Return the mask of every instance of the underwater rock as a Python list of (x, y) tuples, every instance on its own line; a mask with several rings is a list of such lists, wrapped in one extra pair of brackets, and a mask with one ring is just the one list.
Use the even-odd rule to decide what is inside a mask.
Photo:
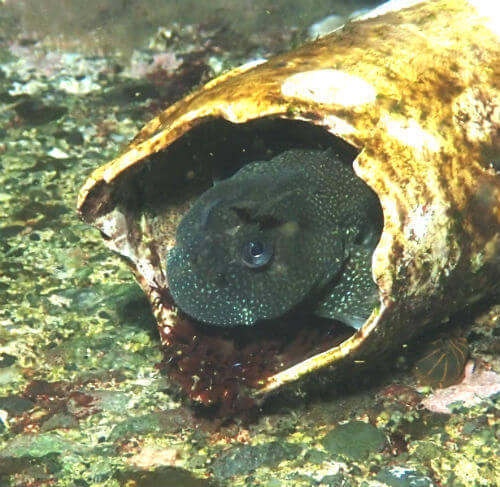
[(40, 431), (45, 432), (57, 429), (75, 429), (79, 427), (79, 423), (77, 419), (73, 416), (68, 414), (58, 413), (55, 414), (42, 424)]
[(0, 410), (5, 410), (11, 415), (15, 416), (27, 411), (34, 407), (35, 403), (28, 399), (24, 398), (14, 395), (10, 396), (0, 397)]
[(215, 477), (219, 479), (228, 479), (234, 476), (247, 474), (261, 466), (276, 467), (281, 461), (294, 458), (300, 453), (301, 449), (300, 445), (284, 442), (276, 441), (255, 446), (251, 445), (245, 445), (237, 446), (232, 448), (215, 459), (212, 466), (212, 470)]
[(34, 126), (41, 125), (51, 122), (60, 118), (66, 114), (68, 110), (65, 106), (48, 105), (38, 99), (29, 98), (15, 105), (14, 108), (18, 116), (22, 118), (25, 124)]
[(1, 353), (0, 356), (0, 368), (8, 367), (12, 365), (17, 361), (17, 357), (14, 356), (7, 353)]
[(353, 485), (343, 474), (339, 473), (340, 474), (328, 475), (323, 477), (320, 482), (321, 487), (353, 487)]
[(166, 487), (170, 486), (174, 487), (217, 487), (211, 480), (197, 478), (191, 473), (181, 468), (167, 466), (148, 471), (138, 469), (120, 470), (115, 475), (119, 482), (120, 486), (125, 487), (131, 486), (138, 487)]
[(356, 460), (361, 460), (367, 458), (370, 454), (382, 451), (386, 445), (386, 438), (383, 432), (370, 424), (360, 421), (354, 421), (336, 427), (324, 436), (321, 442), (326, 450), (332, 454), (339, 455)]
[(434, 487), (436, 486), (431, 479), (410, 468), (399, 466), (392, 466), (382, 470), (377, 474), (376, 479), (386, 484), (391, 487)]
[(435, 391), (422, 401), (422, 405), (429, 410), (437, 413), (452, 414), (454, 404), (469, 408), (500, 392), (500, 375), (493, 371), (483, 369), (475, 370), (473, 362), (466, 365), (464, 379), (459, 384)]

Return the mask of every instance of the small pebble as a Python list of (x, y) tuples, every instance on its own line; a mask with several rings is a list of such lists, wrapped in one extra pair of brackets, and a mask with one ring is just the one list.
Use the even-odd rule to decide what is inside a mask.
[(52, 149), (48, 152), (48, 154), (49, 156), (55, 159), (66, 159), (70, 156), (67, 153), (56, 147)]
[(427, 477), (414, 470), (401, 466), (394, 466), (384, 469), (379, 472), (376, 477), (379, 481), (383, 482), (391, 487), (434, 487), (435, 485), (430, 478)]

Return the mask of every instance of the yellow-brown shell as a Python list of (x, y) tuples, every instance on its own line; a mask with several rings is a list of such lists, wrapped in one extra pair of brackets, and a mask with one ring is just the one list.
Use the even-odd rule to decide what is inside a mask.
[[(119, 203), (130, 186), (122, 183), (155, 154), (164, 150), (197, 125), (221, 118), (238, 125), (268, 117), (303, 121), (324, 128), (360, 151), (354, 163), (355, 172), (378, 194), (384, 215), (383, 234), (373, 257), (373, 276), (380, 290), (380, 305), (358, 332), (339, 345), (272, 376), (260, 389), (262, 393), (326, 365), (362, 362), (388, 348), (397, 346), (431, 323), (437, 324), (461, 307), (499, 289), (500, 272), (500, 20), (488, 16), (488, 2), (459, 0), (420, 1), (405, 9), (350, 23), (335, 33), (265, 62), (250, 64), (224, 74), (173, 105), (147, 124), (119, 157), (94, 171), (81, 190), (77, 206), (82, 218), (103, 230), (109, 246), (129, 259), (135, 274), (152, 303), (161, 331), (176, 327), (176, 312), (161, 303), (166, 284), (159, 250), (145, 238), (133, 244), (123, 236), (140, 227), (146, 236), (152, 226), (144, 215), (126, 215)], [(167, 242), (162, 243), (161, 252), (172, 243), (176, 222), (196, 195), (190, 194), (167, 210)], [(140, 246), (149, 257), (139, 263), (134, 257)], [(168, 158), (162, 162), (167, 173), (173, 163)]]

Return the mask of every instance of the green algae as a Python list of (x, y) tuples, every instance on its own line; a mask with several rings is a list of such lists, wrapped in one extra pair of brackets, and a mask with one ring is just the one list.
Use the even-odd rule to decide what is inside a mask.
[(45, 432), (58, 429), (77, 429), (79, 426), (78, 420), (71, 415), (67, 414), (60, 413), (56, 413), (41, 425), (40, 432)]
[(357, 460), (361, 460), (368, 457), (372, 453), (380, 452), (385, 448), (386, 440), (384, 433), (371, 425), (360, 421), (356, 421), (337, 426), (323, 438), (322, 443), (325, 449), (331, 454), (344, 456), (351, 459)]
[(11, 441), (7, 443), (5, 447), (0, 454), (0, 458), (20, 458), (24, 457), (33, 458), (41, 458), (48, 455), (65, 453), (83, 453), (88, 449), (81, 445), (64, 439), (57, 434), (49, 433), (44, 434), (32, 435), (19, 435)]

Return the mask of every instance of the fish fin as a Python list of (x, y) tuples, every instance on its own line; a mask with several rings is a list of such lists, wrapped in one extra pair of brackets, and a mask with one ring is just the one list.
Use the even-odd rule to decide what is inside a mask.
[(372, 277), (371, 268), (371, 258), (372, 252), (362, 246), (353, 245), (349, 252), (349, 256), (340, 275), (321, 297), (314, 310), (314, 314), (323, 317), (337, 320), (358, 330), (362, 327), (378, 303), (378, 289)]

